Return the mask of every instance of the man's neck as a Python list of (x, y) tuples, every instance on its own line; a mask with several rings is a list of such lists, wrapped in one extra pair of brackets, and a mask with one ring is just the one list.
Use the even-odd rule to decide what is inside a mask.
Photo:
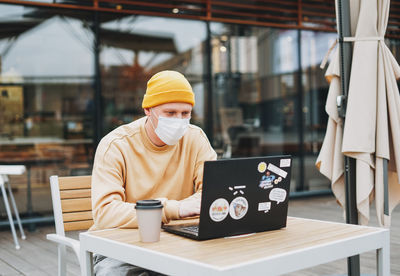
[(145, 130), (147, 135), (152, 143), (156, 146), (160, 147), (166, 145), (163, 141), (161, 141), (155, 132), (155, 131), (150, 121), (151, 120), (150, 117), (147, 117), (145, 124)]

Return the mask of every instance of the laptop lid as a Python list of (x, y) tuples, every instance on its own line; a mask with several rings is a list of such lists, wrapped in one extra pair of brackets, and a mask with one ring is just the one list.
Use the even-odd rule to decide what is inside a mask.
[(205, 161), (204, 166), (202, 200), (199, 225), (198, 239), (200, 240), (279, 229), (286, 226), (292, 160), (291, 156), (284, 156), (273, 156), (227, 159), (212, 161)]

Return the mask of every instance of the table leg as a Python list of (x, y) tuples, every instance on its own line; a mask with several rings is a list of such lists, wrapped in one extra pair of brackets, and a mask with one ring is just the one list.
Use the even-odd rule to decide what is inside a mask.
[(390, 235), (389, 230), (386, 234), (385, 232), (385, 239), (383, 248), (377, 249), (377, 275), (380, 276), (389, 276), (390, 274)]
[[(4, 202), (10, 225), (16, 249), (20, 249), (20, 247), (16, 233), (14, 225), (14, 223), (10, 207), (8, 201), (3, 179), (0, 179), (1, 183), (0, 184), (0, 189), (2, 193), (4, 198)], [(2, 175), (0, 175), (0, 178), (2, 178)]]
[[(28, 219), (32, 217), (33, 215), (32, 195), (31, 184), (31, 166), (27, 164), (26, 166), (27, 170), (27, 215)], [(36, 227), (34, 223), (29, 223), (28, 226), (28, 231), (31, 232), (35, 231), (36, 229)]]
[(92, 276), (93, 274), (93, 256), (92, 252), (87, 251), (81, 248), (81, 260), (80, 264), (81, 268), (81, 276)]

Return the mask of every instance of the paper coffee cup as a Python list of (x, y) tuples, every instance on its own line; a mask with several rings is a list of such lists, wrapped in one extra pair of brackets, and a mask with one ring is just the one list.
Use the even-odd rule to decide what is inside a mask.
[(136, 202), (136, 206), (135, 207), (137, 216), (140, 238), (142, 242), (155, 242), (159, 241), (160, 237), (161, 226), (162, 218), (162, 210), (163, 206), (160, 200), (141, 200)]

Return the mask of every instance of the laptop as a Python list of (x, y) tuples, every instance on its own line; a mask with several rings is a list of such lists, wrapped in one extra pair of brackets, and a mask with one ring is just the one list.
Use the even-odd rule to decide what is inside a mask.
[(195, 225), (162, 225), (165, 231), (197, 240), (204, 240), (279, 229), (286, 226), (291, 173), (292, 159), (288, 154), (280, 156), (273, 156), (227, 159), (212, 161), (205, 161), (204, 166), (202, 200), (199, 223)]

